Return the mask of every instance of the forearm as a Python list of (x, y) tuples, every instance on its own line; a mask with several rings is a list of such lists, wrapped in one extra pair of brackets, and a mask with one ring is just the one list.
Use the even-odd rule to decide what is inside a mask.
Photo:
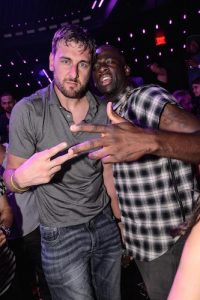
[(111, 200), (111, 206), (113, 213), (115, 217), (115, 218), (120, 219), (121, 217), (121, 211), (120, 211), (118, 198), (114, 184), (114, 181), (112, 168), (112, 164), (106, 164), (108, 165), (104, 165), (104, 170), (103, 174), (104, 180), (104, 184), (106, 188), (108, 194)]
[(155, 146), (151, 148), (154, 149), (151, 154), (153, 154), (160, 157), (165, 157), (172, 158), (185, 161), (196, 164), (200, 164), (200, 134), (198, 133), (179, 133), (159, 131), (155, 131), (157, 132), (154, 132), (154, 139)]

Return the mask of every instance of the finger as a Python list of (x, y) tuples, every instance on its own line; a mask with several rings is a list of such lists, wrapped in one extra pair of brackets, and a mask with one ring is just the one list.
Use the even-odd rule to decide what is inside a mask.
[(105, 164), (110, 163), (108, 164), (116, 162), (114, 158), (112, 157), (114, 156), (107, 155), (109, 156), (104, 156), (106, 157), (102, 158), (102, 162)]
[(107, 126), (105, 125), (99, 125), (85, 124), (81, 124), (79, 125), (72, 125), (70, 126), (70, 130), (73, 132), (77, 132), (81, 131), (95, 133), (101, 133), (106, 131), (107, 130)]
[(61, 151), (65, 150), (67, 147), (67, 143), (65, 142), (63, 142), (59, 144), (47, 150), (48, 151), (44, 150), (47, 152), (47, 157), (50, 158), (54, 156), (60, 152)]
[(103, 146), (104, 142), (102, 138), (97, 138), (99, 139), (95, 139), (88, 141), (82, 143), (71, 147), (68, 151), (69, 154), (74, 153), (72, 154), (77, 154), (81, 153), (86, 152), (93, 149), (98, 148)]
[(108, 148), (108, 147), (104, 148), (101, 148), (95, 151), (90, 152), (88, 156), (89, 156), (90, 159), (97, 160), (99, 159), (104, 160), (104, 158), (108, 156), (109, 149)]
[(55, 167), (60, 166), (67, 161), (76, 156), (77, 156), (74, 152), (70, 151), (70, 153), (68, 150), (68, 153), (57, 157), (51, 160), (50, 168), (54, 168)]
[(113, 124), (120, 123), (126, 121), (125, 119), (121, 117), (116, 113), (113, 111), (112, 107), (112, 103), (110, 102), (108, 102), (107, 107), (107, 114), (109, 118)]
[(50, 169), (49, 174), (50, 177), (52, 178), (57, 172), (61, 170), (61, 165), (57, 166), (56, 166)]

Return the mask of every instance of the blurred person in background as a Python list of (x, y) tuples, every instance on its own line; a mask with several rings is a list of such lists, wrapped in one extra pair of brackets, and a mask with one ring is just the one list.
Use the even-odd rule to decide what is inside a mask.
[(187, 58), (185, 61), (186, 65), (188, 69), (188, 80), (189, 88), (191, 88), (192, 84), (192, 83), (196, 78), (200, 76), (200, 34), (194, 34), (189, 36), (188, 36), (186, 40), (186, 53), (188, 57)]
[(0, 142), (3, 143), (8, 143), (9, 139), (9, 124), (11, 112), (16, 102), (15, 98), (14, 97), (11, 93), (7, 92), (4, 92), (0, 97), (0, 103), (2, 108), (4, 112), (0, 115)]
[(175, 97), (177, 103), (178, 103), (185, 109), (190, 112), (192, 112), (193, 107), (192, 104), (192, 96), (189, 90), (182, 89), (184, 90), (177, 90), (173, 92), (173, 96)]
[(192, 100), (193, 106), (193, 112), (196, 116), (200, 118), (200, 76), (196, 78), (192, 81), (192, 90), (193, 96)]

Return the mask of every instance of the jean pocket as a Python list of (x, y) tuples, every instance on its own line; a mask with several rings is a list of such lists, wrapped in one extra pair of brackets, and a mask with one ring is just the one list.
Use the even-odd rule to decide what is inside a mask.
[(110, 207), (108, 207), (104, 209), (103, 214), (110, 223), (116, 223), (115, 218)]
[(59, 236), (59, 229), (56, 227), (52, 227), (42, 226), (41, 224), (40, 228), (42, 241), (43, 239), (46, 242), (53, 242), (57, 241), (57, 240)]

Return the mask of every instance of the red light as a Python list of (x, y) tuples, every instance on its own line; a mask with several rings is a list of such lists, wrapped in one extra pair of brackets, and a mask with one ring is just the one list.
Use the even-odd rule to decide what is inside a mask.
[(165, 35), (160, 35), (155, 37), (155, 42), (156, 46), (162, 45), (166, 44), (166, 39)]

